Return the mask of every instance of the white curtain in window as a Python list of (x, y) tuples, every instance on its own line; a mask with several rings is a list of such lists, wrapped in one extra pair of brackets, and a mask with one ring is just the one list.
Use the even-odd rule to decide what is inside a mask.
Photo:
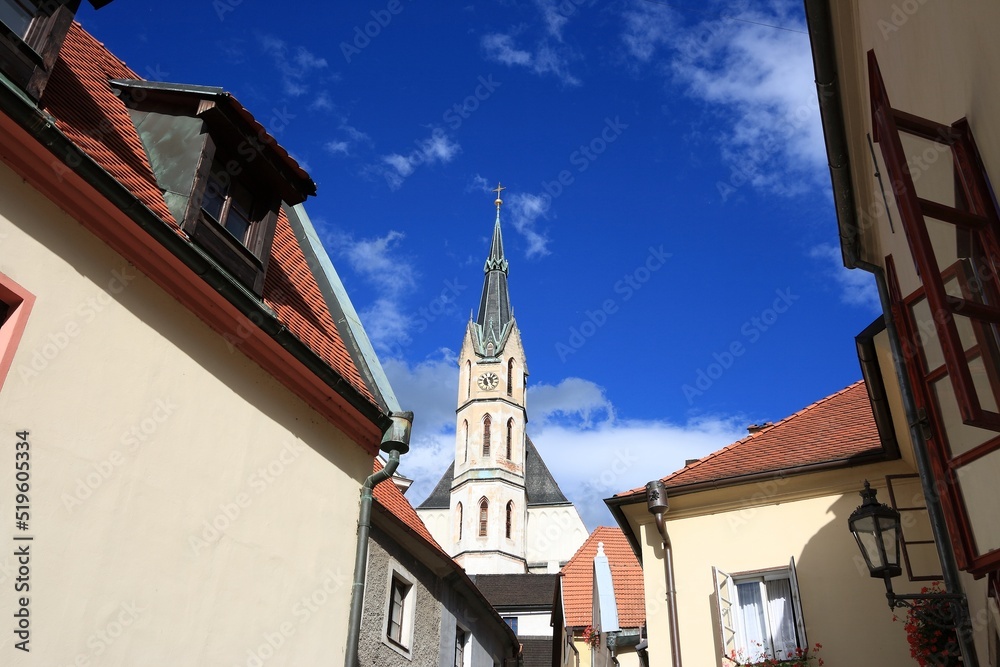
[(776, 657), (781, 658), (793, 656), (797, 647), (796, 636), (796, 630), (793, 607), (791, 587), (788, 579), (773, 579), (765, 582), (768, 601), (768, 611), (773, 642)]
[(758, 582), (737, 583), (738, 605), (738, 622), (740, 630), (737, 636), (737, 642), (736, 650), (744, 659), (754, 659), (766, 654), (768, 648), (764, 602), (762, 598), (762, 588)]

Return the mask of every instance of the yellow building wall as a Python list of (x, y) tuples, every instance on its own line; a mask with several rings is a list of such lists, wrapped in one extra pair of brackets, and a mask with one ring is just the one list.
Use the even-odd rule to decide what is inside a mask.
[[(912, 667), (902, 622), (895, 622), (886, 602), (883, 582), (870, 577), (847, 525), (847, 518), (860, 502), (858, 492), (867, 477), (878, 490), (880, 499), (887, 500), (884, 475), (913, 472), (899, 462), (769, 481), (670, 498), (667, 527), (673, 546), (682, 657), (685, 664), (702, 666), (722, 664), (713, 566), (732, 575), (760, 569), (786, 567), (794, 556), (808, 643), (823, 645), (819, 655), (828, 667), (875, 665), (882, 667)], [(651, 666), (657, 667), (670, 665), (669, 628), (665, 602), (666, 590), (661, 539), (644, 503), (624, 508), (632, 526), (637, 526), (642, 553)], [(915, 592), (925, 583), (910, 583), (903, 577), (895, 580), (897, 593)]]
[[(885, 256), (892, 254), (903, 295), (911, 293), (920, 285), (880, 153), (876, 145), (877, 162), (883, 178), (889, 216), (885, 214), (866, 139), (871, 130), (866, 52), (874, 49), (893, 107), (946, 124), (967, 117), (986, 170), (996, 188), (1000, 173), (1000, 88), (996, 84), (996, 73), (1000, 67), (1000, 44), (993, 35), (1000, 22), (1000, 4), (989, 0), (969, 0), (965, 2), (898, 2), (894, 0), (830, 2), (835, 31), (839, 38), (836, 47), (841, 95), (843, 99), (853, 183), (864, 245), (863, 259), (883, 266)], [(922, 159), (913, 163), (917, 192), (941, 194), (950, 184), (950, 154), (931, 149), (925, 156), (904, 144), (904, 149)], [(989, 630), (985, 580), (961, 575), (969, 601), (977, 650), (982, 661), (988, 654)], [(996, 541), (1000, 524), (981, 521), (975, 530), (988, 541)], [(992, 487), (973, 492), (973, 502), (986, 507), (992, 506), (995, 493)], [(934, 337), (929, 328), (922, 335)], [(890, 228), (889, 215), (895, 230)]]
[[(3, 665), (173, 665), (338, 664), (344, 654), (360, 485), (373, 463), (364, 451), (77, 223), (0, 164), (0, 271), (38, 297), (9, 374), (0, 392), (0, 540), (0, 613), (10, 624), (19, 595), (30, 599), (30, 654), (17, 649), (10, 629), (0, 635)], [(14, 530), (14, 432), (29, 430), (31, 476), (29, 530)], [(16, 594), (14, 545), (30, 544), (30, 592)], [(12, 542), (13, 533), (35, 537), (31, 542)]]

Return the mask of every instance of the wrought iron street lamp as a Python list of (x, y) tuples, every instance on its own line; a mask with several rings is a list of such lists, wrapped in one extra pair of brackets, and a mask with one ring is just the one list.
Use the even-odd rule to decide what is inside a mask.
[(891, 609), (914, 606), (911, 601), (941, 600), (943, 604), (936, 616), (941, 626), (958, 628), (964, 619), (966, 606), (964, 593), (928, 593), (916, 595), (895, 595), (892, 586), (892, 578), (901, 574), (900, 559), (901, 522), (899, 513), (894, 509), (877, 501), (876, 492), (866, 479), (861, 495), (863, 502), (848, 518), (849, 527), (857, 542), (872, 578), (882, 578), (885, 584), (888, 603)]

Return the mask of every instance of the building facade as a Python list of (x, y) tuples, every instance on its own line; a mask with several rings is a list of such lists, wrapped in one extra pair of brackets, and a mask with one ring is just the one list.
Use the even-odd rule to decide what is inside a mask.
[(616, 664), (622, 667), (647, 667), (645, 619), (646, 606), (643, 588), (643, 570), (621, 528), (601, 526), (596, 529), (562, 570), (556, 588), (553, 618), (553, 665), (572, 667), (599, 667)]
[(359, 649), (360, 664), (386, 666), (423, 665), (445, 667), (515, 667), (518, 663), (520, 642), (513, 630), (457, 563), (446, 554), (431, 536), (399, 489), (389, 480), (375, 487), (375, 509), (373, 513)]
[(944, 585), (953, 593), (966, 595), (973, 641), (965, 649), (966, 664), (995, 664), (1000, 611), (997, 605), (1000, 544), (996, 482), (1000, 471), (1000, 359), (998, 354), (1000, 226), (994, 183), (1000, 176), (1000, 95), (993, 76), (1000, 63), (1000, 47), (992, 37), (991, 26), (1000, 19), (1000, 6), (985, 0), (960, 3), (830, 2), (807, 0), (806, 9), (845, 266), (874, 274), (888, 327), (877, 351), (894, 371), (886, 375), (904, 399), (896, 408), (907, 425), (902, 438), (911, 442), (943, 566)]
[[(876, 374), (869, 383), (859, 382), (663, 478), (670, 508), (662, 517), (672, 548), (679, 650), (684, 664), (732, 666), (759, 664), (768, 659), (786, 659), (806, 650), (829, 665), (856, 664), (908, 667), (913, 664), (904, 628), (887, 607), (881, 582), (870, 577), (847, 525), (848, 516), (860, 502), (858, 492), (867, 478), (879, 487), (879, 497), (904, 511), (906, 575), (896, 582), (898, 593), (916, 593), (942, 574), (934, 550), (923, 496), (915, 478), (912, 451), (897, 447), (896, 430), (904, 427), (884, 409), (873, 419), (871, 399), (898, 405), (899, 395), (878, 385)], [(624, 492), (606, 501), (641, 562), (650, 666), (672, 665), (663, 537), (647, 507), (646, 488)], [(861, 603), (870, 598), (880, 604)]]
[(0, 72), (0, 421), (12, 462), (0, 471), (5, 511), (21, 504), (20, 518), (2, 531), (11, 546), (0, 558), (4, 614), (18, 626), (0, 639), (5, 665), (177, 664), (234, 665), (339, 663), (345, 654), (360, 489), (397, 405), (360, 328), (343, 316), (353, 311), (300, 204), (316, 191), (310, 178), (235, 98), (219, 89), (145, 82), (71, 19), (78, 2), (4, 3)]

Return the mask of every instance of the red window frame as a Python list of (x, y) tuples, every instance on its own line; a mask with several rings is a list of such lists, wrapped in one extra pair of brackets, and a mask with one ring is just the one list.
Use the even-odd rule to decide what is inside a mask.
[[(975, 390), (969, 365), (955, 321), (956, 314), (990, 325), (1000, 325), (1000, 307), (947, 294), (938, 269), (931, 240), (924, 220), (926, 216), (954, 225), (957, 229), (976, 236), (988, 260), (996, 267), (1000, 266), (999, 217), (993, 202), (988, 182), (967, 122), (963, 119), (949, 126), (892, 108), (874, 52), (869, 50), (868, 59), (872, 114), (873, 138), (880, 146), (906, 236), (932, 312), (947, 371), (954, 390), (964, 424), (1000, 432), (1000, 413), (984, 409)], [(917, 194), (900, 138), (900, 131), (949, 146), (952, 151), (957, 178), (956, 186), (963, 208), (952, 207), (920, 198)]]
[[(980, 554), (958, 475), (960, 468), (1000, 449), (1000, 414), (983, 406), (969, 364), (981, 358), (985, 374), (984, 382), (996, 403), (1000, 406), (1000, 359), (995, 338), (1000, 322), (1000, 220), (984, 167), (967, 121), (963, 119), (949, 126), (892, 108), (873, 50), (868, 52), (873, 138), (879, 144), (913, 260), (922, 285), (910, 294), (902, 295), (892, 256), (885, 260), (893, 317), (905, 344), (905, 369), (913, 386), (918, 410), (926, 416), (927, 444), (932, 470), (959, 566), (977, 576), (1000, 566), (1000, 548)], [(901, 132), (948, 146), (953, 157), (956, 207), (920, 198), (917, 193), (901, 140)], [(942, 406), (933, 387), (947, 375), (962, 423), (998, 434), (960, 454), (952, 455)], [(925, 217), (953, 225), (958, 238), (974, 239), (978, 254), (939, 269)], [(944, 364), (930, 368), (913, 305), (925, 298)], [(956, 322), (956, 315), (968, 321), (976, 341), (966, 349)], [(974, 286), (967, 272), (973, 264), (980, 279)], [(949, 293), (945, 285), (959, 288)]]
[(0, 321), (0, 389), (2, 389), (5, 380), (12, 366), (15, 352), (21, 340), (30, 313), (35, 301), (35, 295), (29, 292), (5, 275), (0, 272)]

